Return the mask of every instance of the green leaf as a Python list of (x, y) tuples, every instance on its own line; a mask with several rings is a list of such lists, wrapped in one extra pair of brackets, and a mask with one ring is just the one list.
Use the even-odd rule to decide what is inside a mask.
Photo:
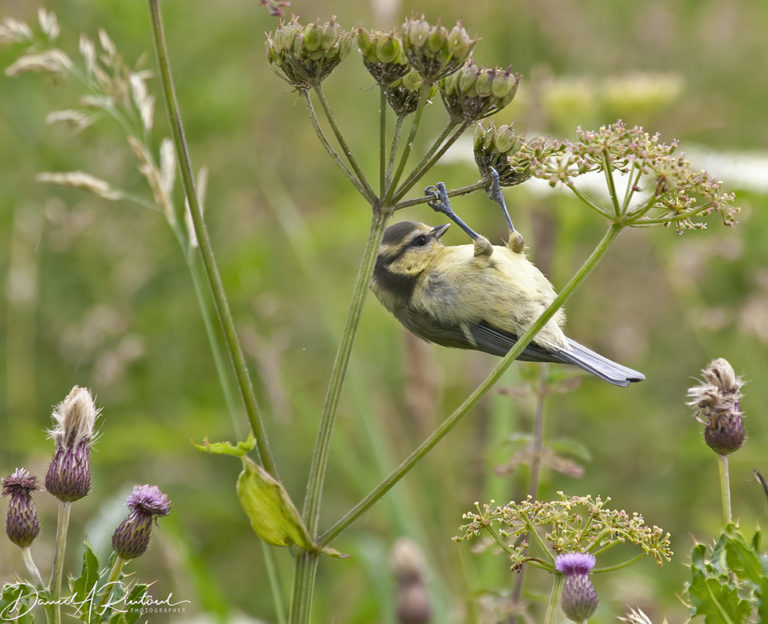
[[(82, 603), (87, 600), (99, 578), (99, 560), (86, 541), (84, 548), (82, 563), (80, 576), (71, 581), (71, 589), (74, 596), (74, 602), (78, 603)], [(87, 621), (88, 608), (84, 608), (82, 617)]]
[(234, 446), (228, 442), (218, 442), (212, 443), (205, 439), (202, 444), (193, 444), (197, 449), (211, 454), (230, 455), (230, 456), (243, 457), (255, 447), (255, 439), (251, 431), (245, 441), (239, 442)]
[(296, 507), (282, 485), (263, 468), (247, 457), (242, 457), (243, 469), (237, 480), (236, 489), (241, 505), (255, 533), (267, 543), (279, 546), (287, 546), (294, 544), (307, 551), (321, 551), (332, 556), (342, 557), (341, 553), (329, 548), (318, 548), (313, 542), (304, 524)]
[(249, 519), (253, 529), (260, 538), (273, 545), (284, 546), (295, 544), (305, 550), (314, 550), (312, 541), (297, 509), (282, 485), (264, 469), (248, 457), (243, 457), (243, 469), (238, 478), (236, 488), (241, 505)]
[(588, 463), (592, 461), (592, 457), (591, 453), (586, 445), (576, 440), (566, 438), (562, 439), (553, 440), (547, 445), (558, 455), (563, 455), (577, 460), (583, 463)]
[(32, 613), (33, 606), (37, 593), (33, 585), (22, 582), (4, 584), (0, 597), (0, 621), (7, 622), (14, 622), (14, 624), (34, 624), (34, 617)]
[(146, 593), (149, 586), (146, 584), (136, 584), (131, 590), (125, 600), (127, 611), (116, 613), (109, 620), (110, 624), (132, 624), (138, 620), (142, 615), (142, 611), (139, 603)]

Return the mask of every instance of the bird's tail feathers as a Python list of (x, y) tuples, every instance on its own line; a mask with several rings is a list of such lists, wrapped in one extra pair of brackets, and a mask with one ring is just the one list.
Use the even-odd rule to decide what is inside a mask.
[(608, 382), (618, 386), (626, 387), (631, 382), (643, 381), (646, 377), (641, 373), (611, 360), (593, 351), (570, 338), (566, 338), (568, 345), (568, 350), (560, 350), (559, 354), (565, 362), (576, 365)]

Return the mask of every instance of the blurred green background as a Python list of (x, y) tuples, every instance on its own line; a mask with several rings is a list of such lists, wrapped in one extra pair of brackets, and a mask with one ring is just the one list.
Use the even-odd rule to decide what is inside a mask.
[[(734, 513), (749, 533), (766, 517), (766, 498), (751, 476), (755, 467), (768, 473), (766, 420), (768, 331), (768, 226), (766, 199), (768, 125), (765, 121), (768, 5), (760, 0), (707, 0), (624, 2), (557, 0), (374, 2), (300, 0), (291, 7), (305, 22), (337, 15), (341, 25), (391, 28), (414, 10), (450, 25), (458, 19), (481, 39), (473, 54), (480, 63), (508, 66), (524, 75), (517, 101), (495, 118), (533, 135), (560, 137), (621, 118), (680, 142), (725, 178), (743, 209), (740, 226), (726, 230), (714, 218), (706, 232), (628, 231), (568, 305), (568, 335), (646, 374), (648, 380), (625, 391), (587, 378), (573, 391), (548, 398), (547, 436), (580, 442), (586, 473), (580, 479), (545, 470), (542, 495), (597, 493), (671, 531), (676, 558), (660, 571), (650, 560), (595, 580), (602, 602), (593, 622), (610, 622), (630, 604), (673, 623), (686, 620), (680, 595), (692, 538), (708, 541), (720, 528), (720, 509), (716, 459), (684, 401), (685, 392), (708, 360), (725, 356), (749, 382), (741, 405), (747, 417), (748, 442), (731, 460)], [(149, 621), (232, 621), (244, 617), (276, 620), (260, 548), (234, 495), (237, 461), (200, 454), (189, 441), (234, 439), (186, 265), (164, 219), (154, 212), (33, 181), (37, 171), (86, 171), (141, 194), (148, 194), (119, 128), (107, 120), (78, 133), (43, 122), (48, 112), (77, 105), (78, 86), (27, 75), (0, 79), (0, 271), (4, 278), (0, 328), (0, 472), (22, 465), (43, 476), (53, 445), (44, 438), (51, 408), (76, 384), (91, 387), (103, 412), (93, 463), (93, 493), (74, 507), (68, 562), (75, 569), (82, 537), (105, 549), (130, 486), (154, 482), (170, 495), (175, 509), (154, 534), (150, 552), (132, 566), (141, 580), (158, 579), (152, 594), (192, 601), (183, 614), (153, 615)], [(210, 167), (206, 215), (236, 321), (255, 377), (282, 479), (300, 505), (324, 390), (367, 228), (369, 210), (320, 147), (300, 100), (264, 61), (264, 34), (277, 24), (255, 0), (164, 2), (170, 50), (194, 165)], [(525, 493), (526, 468), (501, 478), (492, 471), (511, 457), (510, 433), (530, 430), (534, 402), (492, 393), (396, 488), (335, 545), (353, 558), (321, 562), (315, 604), (316, 622), (393, 622), (395, 586), (387, 563), (392, 542), (407, 534), (425, 551), (435, 621), (473, 621), (465, 605), (482, 590), (509, 591), (515, 581), (501, 556), (471, 554), (469, 546), (450, 542), (465, 510), (492, 496), (501, 502)], [(489, 356), (425, 346), (411, 338), (371, 297), (366, 306), (339, 415), (326, 490), (323, 523), (329, 525), (359, 500), (462, 399), (496, 362)], [(529, 191), (524, 184), (505, 193), (534, 258), (558, 287), (564, 284), (599, 238), (603, 224), (567, 195)], [(62, 48), (76, 57), (79, 34), (107, 30), (129, 63), (152, 50), (146, 6), (133, 0), (102, 3), (62, 0), (47, 7), (60, 17)], [(375, 178), (378, 98), (355, 50), (326, 83), (326, 91), (353, 150)], [(504, 235), (504, 222), (485, 196), (475, 194), (453, 204), (473, 226), (494, 239)], [(55, 505), (38, 494), (43, 530), (32, 549), (45, 571), (55, 530)], [(478, 179), (471, 160), (452, 159), (425, 178), (457, 187)], [(9, 581), (23, 566), (17, 548), (0, 540), (0, 581)], [(0, 14), (34, 22), (37, 3), (0, 0)], [(506, 388), (537, 378), (537, 366), (515, 364), (505, 378)], [(444, 114), (438, 101), (428, 110), (422, 145), (441, 128)], [(282, 550), (277, 559), (289, 593), (291, 558)], [(526, 586), (533, 595), (547, 592), (546, 579), (531, 575)], [(401, 215), (439, 223), (426, 207)], [(0, 65), (6, 67), (17, 57), (9, 47), (0, 47)], [(158, 104), (158, 138), (168, 133)], [(465, 242), (457, 228), (446, 236), (449, 243)], [(555, 378), (574, 371), (552, 368)]]

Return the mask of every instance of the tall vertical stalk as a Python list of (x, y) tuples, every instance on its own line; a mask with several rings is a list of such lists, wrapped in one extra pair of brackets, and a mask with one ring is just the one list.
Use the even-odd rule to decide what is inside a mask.
[(227, 301), (220, 274), (217, 267), (206, 225), (203, 219), (197, 194), (180, 112), (175, 92), (159, 6), (159, 0), (148, 0), (154, 42), (163, 94), (184, 188), (208, 283), (216, 312), (219, 319), (235, 372), (242, 398), (255, 439), (261, 462), (269, 473), (276, 476), (277, 472), (270, 448), (243, 352), (237, 335), (232, 314)]
[(61, 605), (59, 601), (61, 593), (63, 574), (64, 557), (66, 548), (66, 543), (71, 511), (71, 502), (60, 501), (58, 508), (58, 516), (56, 537), (52, 575), (50, 583), (50, 589), (51, 599), (54, 604), (54, 623), (61, 624)]
[(718, 454), (719, 473), (720, 479), (723, 520), (725, 525), (732, 523), (731, 498), (730, 489), (729, 466), (728, 456)]
[(547, 605), (547, 610), (545, 615), (544, 624), (555, 624), (558, 619), (558, 609), (565, 579), (565, 575), (558, 573), (554, 575), (553, 585), (550, 593)]

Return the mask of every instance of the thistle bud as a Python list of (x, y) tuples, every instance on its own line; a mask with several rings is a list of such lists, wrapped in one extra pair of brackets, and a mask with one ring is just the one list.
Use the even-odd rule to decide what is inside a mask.
[(504, 125), (497, 127), (491, 124), (486, 128), (478, 125), (475, 133), (474, 144), (474, 158), (482, 177), (488, 176), (491, 167), (495, 169), (499, 175), (499, 182), (501, 186), (513, 186), (524, 182), (531, 176), (530, 165), (530, 158), (543, 148), (544, 144), (542, 139), (536, 138), (525, 140), (517, 134), (511, 125)]
[(729, 362), (720, 358), (710, 362), (702, 372), (704, 380), (700, 385), (689, 388), (687, 395), (688, 399), (687, 405), (696, 408), (698, 421), (705, 425), (704, 435), (706, 443), (719, 455), (727, 455), (740, 448), (745, 440), (745, 430), (739, 401), (742, 396), (741, 389), (743, 382), (742, 378), (737, 376)]
[(568, 618), (576, 622), (584, 622), (596, 611), (598, 603), (598, 598), (589, 575), (595, 564), (595, 559), (592, 555), (584, 553), (570, 553), (556, 556), (555, 568), (566, 577), (563, 587), (561, 598), (561, 607)]
[(31, 497), (31, 492), (39, 489), (36, 478), (23, 468), (17, 468), (12, 474), (2, 480), (2, 497), (11, 496), (6, 519), (6, 532), (10, 540), (21, 548), (28, 548), (37, 536), (40, 529), (39, 522), (35, 507)]
[(157, 486), (151, 485), (134, 486), (132, 494), (127, 498), (126, 505), (130, 510), (128, 517), (117, 527), (112, 537), (112, 545), (117, 555), (124, 559), (133, 559), (142, 555), (148, 547), (153, 521), (156, 522), (157, 516), (168, 516), (171, 506), (167, 496)]
[(411, 64), (426, 80), (433, 82), (458, 70), (469, 56), (477, 40), (470, 37), (468, 33), (458, 23), (450, 32), (440, 24), (432, 26), (423, 17), (417, 18), (410, 18), (405, 21), (402, 28), (404, 46), (406, 55)]
[[(398, 117), (402, 118), (412, 113), (417, 109), (420, 91), (423, 83), (423, 79), (419, 73), (413, 70), (404, 76), (390, 84), (386, 91), (386, 97), (388, 103)], [(435, 91), (433, 86), (430, 96)]]
[(439, 84), (442, 99), (452, 119), (457, 122), (471, 122), (494, 114), (509, 104), (515, 96), (520, 77), (510, 71), (497, 68), (481, 68), (470, 60), (458, 71), (442, 79)]
[(379, 85), (385, 87), (402, 77), (411, 70), (404, 52), (402, 41), (393, 33), (385, 33), (377, 31), (369, 32), (360, 26), (357, 31), (357, 43), (363, 57), (364, 65)]
[(91, 478), (89, 453), (94, 437), (94, 428), (99, 412), (96, 408), (90, 392), (87, 388), (75, 386), (64, 400), (55, 407), (52, 415), (55, 425), (49, 432), (55, 443), (55, 452), (45, 478), (46, 490), (63, 502), (72, 502), (84, 497), (89, 491)]
[(318, 21), (307, 26), (302, 26), (295, 15), (288, 24), (282, 23), (272, 35), (267, 35), (266, 45), (268, 62), (280, 77), (299, 90), (307, 90), (318, 84), (329, 75), (338, 64), (350, 52), (352, 34), (343, 30), (333, 18), (322, 26)]

